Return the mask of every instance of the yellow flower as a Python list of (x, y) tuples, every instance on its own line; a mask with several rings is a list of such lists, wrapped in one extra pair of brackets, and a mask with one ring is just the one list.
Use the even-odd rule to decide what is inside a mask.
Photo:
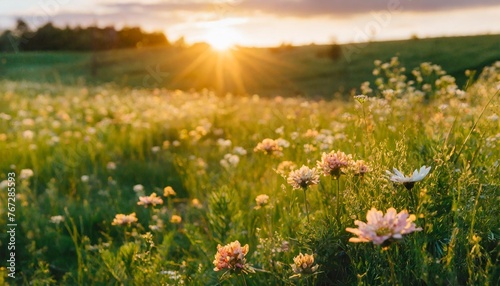
[(199, 200), (195, 198), (195, 199), (192, 200), (191, 203), (193, 206), (194, 207), (199, 209), (203, 208), (203, 207)]
[(172, 196), (176, 196), (176, 193), (171, 186), (168, 186), (164, 188), (164, 192), (163, 196), (166, 197)]
[(170, 220), (171, 223), (176, 224), (180, 224), (182, 222), (182, 218), (180, 216), (176, 215), (172, 215), (171, 219)]

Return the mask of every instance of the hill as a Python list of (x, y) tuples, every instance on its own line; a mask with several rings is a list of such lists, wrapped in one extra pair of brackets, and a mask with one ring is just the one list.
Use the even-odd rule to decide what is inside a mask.
[(2, 78), (13, 80), (23, 80), (64, 84), (99, 84), (111, 82), (122, 87), (165, 87), (169, 89), (196, 90), (207, 88), (223, 93), (228, 92), (240, 94), (280, 95), (287, 96), (291, 95), (318, 96), (330, 98), (340, 91), (343, 96), (363, 82), (375, 78), (371, 73), (374, 60), (379, 59), (385, 61), (394, 56), (398, 56), (403, 66), (408, 67), (408, 77), (412, 68), (425, 61), (440, 65), (449, 74), (457, 78), (459, 87), (465, 84), (464, 70), (480, 70), (500, 59), (500, 35), (475, 36), (421, 39), (341, 45), (342, 55), (335, 61), (325, 55), (331, 47), (322, 45), (313, 45), (296, 47), (284, 46), (277, 48), (238, 48), (229, 53), (217, 53), (202, 43), (189, 48), (180, 48), (172, 47), (129, 49), (95, 52), (40, 52), (4, 53), (0, 55), (0, 74)]

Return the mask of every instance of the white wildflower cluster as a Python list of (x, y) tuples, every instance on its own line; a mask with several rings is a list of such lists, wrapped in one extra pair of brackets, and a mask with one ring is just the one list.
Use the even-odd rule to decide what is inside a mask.
[(237, 166), (240, 161), (240, 159), (238, 155), (228, 153), (224, 155), (223, 159), (220, 160), (220, 164), (226, 169), (231, 169)]

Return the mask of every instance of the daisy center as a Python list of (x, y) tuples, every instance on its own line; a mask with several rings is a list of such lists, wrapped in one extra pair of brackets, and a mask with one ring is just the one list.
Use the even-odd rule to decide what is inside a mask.
[(387, 227), (380, 227), (382, 228), (378, 228), (375, 232), (377, 236), (383, 236), (387, 235), (391, 233), (391, 229)]

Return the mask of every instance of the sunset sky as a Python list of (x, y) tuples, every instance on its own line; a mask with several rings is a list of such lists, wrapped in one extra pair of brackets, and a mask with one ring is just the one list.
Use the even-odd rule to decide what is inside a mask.
[(500, 2), (496, 0), (446, 0), (442, 1), (428, 0), (389, 0), (381, 1), (353, 0), (349, 1), (329, 0), (165, 0), (134, 1), (100, 0), (26, 0), (20, 1), (0, 0), (0, 29), (12, 28), (17, 18), (22, 18), (32, 27), (37, 27), (49, 21), (61, 26), (68, 24), (71, 26), (96, 24), (103, 27), (109, 25), (117, 27), (138, 25), (149, 31), (158, 30), (164, 31), (170, 41), (174, 41), (183, 35), (188, 43), (203, 41), (215, 44), (227, 45), (236, 44), (247, 46), (274, 46), (284, 42), (295, 44), (330, 43), (364, 42), (370, 40), (407, 39), (413, 35), (420, 37), (484, 34), (488, 33), (495, 34), (500, 33)]

